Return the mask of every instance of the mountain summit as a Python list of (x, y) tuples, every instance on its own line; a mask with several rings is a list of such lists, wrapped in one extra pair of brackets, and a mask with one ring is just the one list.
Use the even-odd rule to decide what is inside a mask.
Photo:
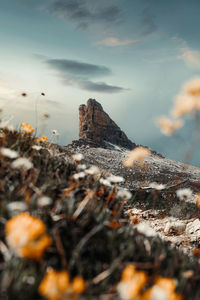
[(103, 144), (105, 141), (128, 149), (132, 149), (137, 145), (128, 139), (126, 135), (109, 116), (103, 109), (100, 103), (94, 99), (90, 99), (87, 101), (87, 105), (82, 104), (79, 108), (79, 138), (82, 140), (91, 140), (99, 144)]

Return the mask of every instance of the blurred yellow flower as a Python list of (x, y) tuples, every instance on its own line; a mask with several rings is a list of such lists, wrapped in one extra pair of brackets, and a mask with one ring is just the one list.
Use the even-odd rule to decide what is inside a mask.
[(46, 249), (51, 245), (52, 241), (50, 236), (46, 235), (46, 228), (44, 224), (41, 220), (36, 217), (31, 216), (27, 213), (23, 212), (14, 217), (7, 221), (5, 229), (6, 233), (6, 238), (9, 245), (12, 249), (16, 255), (27, 258), (31, 259), (35, 259), (37, 260), (41, 259)]
[(178, 294), (174, 292), (176, 287), (176, 285), (173, 279), (171, 278), (167, 278), (159, 277), (156, 281), (154, 286), (150, 288), (144, 293), (140, 299), (143, 300), (159, 299), (174, 300), (182, 300), (183, 298), (181, 294)]
[(32, 134), (34, 130), (34, 129), (30, 124), (26, 123), (22, 123), (21, 127), (22, 125), (22, 131), (28, 134)]
[(170, 135), (174, 133), (174, 131), (175, 131), (179, 129), (183, 126), (183, 121), (179, 120), (172, 120), (164, 116), (160, 118), (157, 121), (157, 123), (160, 128), (162, 133), (166, 135)]
[(83, 279), (79, 276), (75, 277), (71, 284), (70, 282), (70, 278), (69, 273), (65, 270), (61, 271), (57, 271), (53, 269), (48, 269), (39, 287), (39, 291), (41, 295), (45, 296), (49, 300), (66, 300), (72, 298), (70, 297), (79, 294), (81, 294), (85, 289), (85, 283)]
[(196, 77), (185, 83), (184, 87), (183, 87), (186, 93), (192, 96), (200, 96), (200, 77)]
[(39, 138), (39, 142), (45, 142), (49, 139), (45, 136), (42, 136)]
[(184, 115), (192, 112), (195, 108), (195, 102), (193, 98), (191, 96), (183, 94), (180, 94), (176, 97), (174, 106), (171, 112), (172, 116), (175, 117), (180, 117)]
[(122, 273), (121, 280), (117, 287), (117, 289), (121, 299), (128, 300), (133, 300), (140, 296), (140, 293), (142, 289), (146, 284), (148, 280), (147, 275), (145, 272), (141, 271), (137, 271), (133, 265), (128, 265), (124, 270)]
[(125, 160), (123, 161), (123, 165), (128, 168), (133, 166), (136, 161), (141, 163), (143, 160), (145, 158), (150, 155), (150, 150), (147, 148), (140, 146), (135, 148), (131, 151), (129, 153)]

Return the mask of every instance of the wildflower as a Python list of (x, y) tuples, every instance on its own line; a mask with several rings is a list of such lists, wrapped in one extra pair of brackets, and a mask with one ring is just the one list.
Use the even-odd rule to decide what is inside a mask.
[(149, 187), (156, 190), (162, 190), (166, 188), (166, 185), (157, 183), (155, 182), (151, 183), (150, 183)]
[(38, 151), (42, 149), (43, 147), (42, 146), (34, 145), (33, 144), (32, 149), (33, 149)]
[(126, 200), (129, 200), (132, 196), (131, 192), (127, 191), (129, 190), (122, 189), (118, 191), (118, 197), (122, 198)]
[(99, 173), (100, 171), (98, 167), (96, 166), (92, 166), (88, 169), (84, 171), (89, 175), (95, 175)]
[(78, 162), (82, 160), (83, 160), (84, 156), (80, 153), (76, 154), (75, 154), (71, 157), (77, 162)]
[(134, 148), (132, 151), (130, 151), (127, 157), (123, 162), (123, 165), (128, 168), (133, 167), (133, 166), (136, 161), (141, 163), (144, 159), (150, 155), (150, 150), (147, 148), (139, 146), (139, 147)]
[(12, 249), (16, 255), (26, 258), (40, 260), (43, 255), (46, 249), (50, 246), (52, 241), (50, 236), (46, 235), (46, 228), (44, 224), (41, 220), (36, 217), (31, 216), (27, 213), (23, 212), (7, 221), (5, 230), (6, 232), (6, 238), (9, 245)]
[(39, 138), (39, 142), (45, 142), (49, 139), (45, 136), (42, 136)]
[(154, 230), (154, 229), (149, 226), (145, 223), (144, 222), (139, 224), (136, 226), (136, 227), (138, 231), (139, 232), (145, 235), (150, 237), (151, 236), (155, 236), (157, 234)]
[(200, 77), (196, 77), (198, 78), (194, 78), (185, 84), (184, 87), (185, 92), (192, 96), (200, 96)]
[(82, 179), (86, 177), (86, 173), (84, 172), (81, 172), (74, 174), (73, 177), (77, 182), (79, 179)]
[(40, 294), (47, 297), (50, 300), (57, 300), (61, 299), (66, 292), (69, 286), (69, 279), (70, 281), (69, 275), (67, 271), (62, 271), (58, 272), (52, 269), (48, 269), (46, 273), (44, 278), (40, 284), (39, 289)]
[(22, 158), (24, 157), (20, 158), (19, 158), (12, 162), (11, 167), (14, 168), (22, 168), (27, 169), (27, 170), (32, 168), (33, 166), (32, 162), (31, 162), (26, 158)]
[(174, 120), (174, 121), (164, 116), (159, 119), (158, 118), (157, 124), (158, 124), (160, 128), (162, 133), (166, 135), (172, 135), (176, 130), (180, 129), (183, 125), (183, 121), (181, 120)]
[(73, 293), (79, 294), (84, 292), (83, 291), (85, 290), (85, 283), (83, 279), (81, 278), (83, 277), (77, 276), (76, 276), (72, 282), (72, 289)]
[(102, 178), (100, 178), (99, 182), (103, 185), (111, 187), (109, 186), (111, 186), (110, 182), (106, 179)]
[(119, 176), (112, 175), (108, 177), (107, 176), (107, 181), (109, 181), (111, 183), (120, 183), (125, 181), (125, 179), (123, 177)]
[(182, 189), (178, 189), (176, 192), (177, 197), (181, 200), (183, 201), (192, 200), (193, 198), (193, 193), (191, 189), (189, 188), (180, 188)]
[(27, 210), (28, 208), (26, 203), (21, 201), (12, 201), (14, 202), (10, 202), (7, 206), (7, 209), (10, 216), (13, 216), (18, 214)]
[(181, 295), (174, 292), (176, 287), (175, 281), (171, 278), (167, 278), (159, 277), (156, 281), (154, 286), (146, 291), (143, 295), (142, 299), (147, 300), (155, 299), (156, 300), (169, 300), (180, 300), (184, 298)]
[(86, 165), (84, 164), (79, 164), (78, 166), (77, 164), (77, 169), (81, 170), (85, 170), (86, 169)]
[(194, 109), (195, 108), (195, 104), (194, 100), (191, 96), (183, 94), (179, 94), (176, 98), (176, 100), (173, 108), (171, 114), (175, 117), (180, 117), (184, 115), (185, 114), (191, 113)]
[(18, 153), (15, 151), (8, 148), (1, 148), (0, 151), (3, 156), (13, 159), (18, 157)]
[(34, 130), (34, 129), (30, 124), (26, 123), (22, 123), (21, 127), (22, 125), (22, 131), (28, 134), (32, 134)]
[(69, 274), (66, 270), (60, 271), (56, 271), (53, 269), (48, 269), (43, 280), (42, 281), (39, 287), (39, 291), (41, 295), (45, 296), (50, 300), (70, 299), (70, 296), (74, 296), (82, 293), (85, 289), (85, 283), (81, 276), (76, 276), (72, 282), (71, 284), (70, 282), (70, 278)]
[(37, 204), (39, 207), (43, 207), (51, 205), (53, 201), (52, 200), (51, 198), (46, 196), (43, 196), (39, 198), (38, 197)]
[(108, 225), (110, 228), (114, 228), (117, 229), (121, 228), (121, 225), (117, 222), (115, 220), (111, 220)]
[(138, 296), (140, 296), (140, 293), (143, 287), (146, 285), (147, 281), (147, 276), (145, 272), (141, 271), (137, 271), (133, 265), (128, 265), (124, 270), (121, 277), (121, 280), (117, 287), (118, 292), (122, 300), (132, 300), (137, 299)]
[(45, 113), (41, 116), (45, 119), (48, 119), (50, 117), (49, 114)]
[(52, 130), (52, 134), (58, 136), (59, 134), (57, 130)]

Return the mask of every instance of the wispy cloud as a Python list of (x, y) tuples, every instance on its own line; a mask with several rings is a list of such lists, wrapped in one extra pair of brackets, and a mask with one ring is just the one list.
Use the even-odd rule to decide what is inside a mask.
[(48, 59), (46, 62), (49, 66), (53, 68), (58, 70), (63, 73), (81, 76), (87, 76), (85, 77), (92, 76), (98, 76), (109, 75), (111, 74), (111, 70), (108, 68), (104, 66), (97, 65), (81, 62), (73, 60), (61, 59)]
[(199, 69), (200, 67), (200, 51), (194, 50), (190, 48), (182, 48), (181, 50), (182, 54), (177, 58), (181, 59), (190, 67)]
[(101, 93), (115, 93), (127, 90), (118, 86), (108, 84), (104, 82), (94, 82), (90, 79), (96, 77), (101, 77), (109, 75), (112, 73), (110, 69), (104, 66), (91, 64), (83, 62), (71, 60), (63, 59), (50, 59), (48, 58), (43, 61), (52, 69), (56, 71), (62, 83), (69, 86), (73, 86), (84, 90), (93, 91)]
[(69, 20), (73, 22), (79, 26), (77, 27), (86, 28), (95, 23), (108, 24), (115, 23), (120, 21), (120, 14), (121, 10), (117, 5), (107, 6), (100, 6), (99, 4), (91, 7), (89, 1), (75, 0), (57, 0), (47, 7), (47, 11), (50, 13), (66, 20)]
[(97, 44), (109, 47), (113, 47), (124, 46), (130, 45), (134, 43), (137, 43), (138, 41), (139, 40), (127, 39), (120, 39), (113, 37), (107, 37), (109, 38), (105, 38)]

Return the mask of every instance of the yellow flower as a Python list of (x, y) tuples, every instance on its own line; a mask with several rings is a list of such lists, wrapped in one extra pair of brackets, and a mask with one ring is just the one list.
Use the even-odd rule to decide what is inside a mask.
[(12, 248), (16, 255), (27, 258), (31, 259), (35, 259), (37, 260), (41, 259), (46, 249), (51, 245), (52, 241), (50, 236), (46, 235), (46, 228), (44, 224), (41, 220), (36, 217), (31, 216), (27, 213), (23, 212), (7, 221), (5, 230), (6, 232), (6, 238), (9, 245)]
[(32, 134), (34, 130), (34, 129), (30, 124), (26, 123), (22, 123), (21, 127), (22, 125), (22, 131), (28, 134)]
[(171, 113), (173, 117), (180, 117), (186, 114), (193, 112), (193, 111), (195, 108), (195, 102), (193, 98), (191, 96), (183, 94), (179, 94), (176, 98), (174, 106)]
[(150, 155), (150, 150), (147, 148), (139, 146), (139, 147), (134, 148), (132, 151), (130, 151), (127, 157), (123, 162), (123, 165), (128, 168), (129, 167), (133, 167), (133, 166), (136, 161), (141, 163), (143, 160), (145, 158)]
[(39, 138), (39, 142), (45, 142), (49, 139), (45, 136), (42, 136)]
[(185, 92), (192, 96), (200, 96), (200, 77), (195, 77), (197, 78), (194, 78), (186, 83), (184, 86), (184, 88)]
[(72, 285), (72, 289), (73, 293), (77, 293), (78, 294), (82, 293), (85, 289), (85, 283), (83, 279), (81, 278), (83, 277), (77, 276), (76, 276), (73, 281), (71, 287)]
[(174, 292), (176, 287), (176, 285), (173, 279), (171, 278), (167, 278), (159, 277), (156, 281), (154, 286), (150, 288), (142, 295), (141, 300), (150, 300), (155, 298), (157, 299), (176, 300), (182, 300), (183, 298), (181, 294), (178, 294)]
[(146, 284), (148, 280), (147, 275), (145, 272), (141, 271), (137, 271), (133, 265), (128, 265), (124, 270), (122, 274), (121, 280), (117, 287), (118, 292), (121, 298), (121, 299), (128, 300), (133, 300), (140, 296), (140, 293), (142, 289)]
[(41, 295), (45, 296), (49, 300), (65, 300), (70, 299), (71, 296), (76, 296), (74, 295), (81, 294), (85, 289), (85, 283), (83, 279), (79, 276), (75, 277), (71, 284), (69, 274), (66, 270), (61, 271), (57, 271), (53, 269), (48, 269), (39, 287), (39, 291)]
[(171, 120), (168, 118), (163, 116), (159, 119), (158, 119), (157, 123), (161, 129), (162, 133), (166, 135), (170, 135), (174, 133), (174, 131), (175, 131), (182, 127), (183, 126), (183, 122), (180, 120)]

